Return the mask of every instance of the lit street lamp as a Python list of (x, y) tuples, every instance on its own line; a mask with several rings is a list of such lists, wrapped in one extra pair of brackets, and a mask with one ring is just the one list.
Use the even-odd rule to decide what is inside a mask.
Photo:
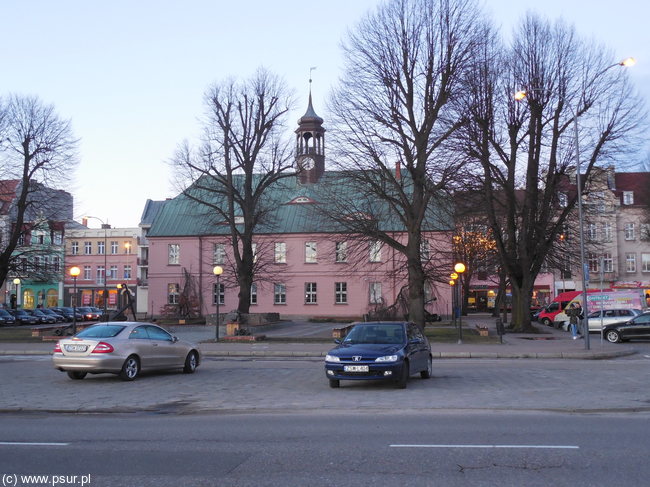
[(21, 300), (20, 299), (20, 285), (21, 281), (18, 277), (13, 280), (13, 283), (15, 287), (16, 295), (16, 299), (13, 308), (16, 309), (20, 307)]
[(457, 302), (459, 320), (458, 335), (458, 344), (462, 344), (462, 301), (463, 303), (462, 294), (462, 280), (459, 276), (466, 271), (466, 267), (461, 261), (455, 264), (454, 268), (455, 274), (456, 272), (458, 276), (457, 297), (458, 295)]
[(77, 278), (80, 273), (80, 267), (74, 266), (69, 269), (69, 273), (73, 280), (73, 292), (71, 302), (72, 300), (73, 312), (73, 335), (76, 335), (77, 327), (76, 315), (77, 299)]
[(215, 337), (215, 341), (219, 342), (219, 335), (220, 313), (220, 276), (223, 272), (223, 268), (220, 266), (214, 266), (213, 271), (214, 276), (215, 274), (216, 280), (216, 316)]

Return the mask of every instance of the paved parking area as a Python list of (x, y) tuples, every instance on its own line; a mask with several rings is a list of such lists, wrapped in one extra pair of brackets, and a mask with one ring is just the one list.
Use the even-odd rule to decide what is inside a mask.
[(0, 356), (0, 371), (3, 377), (0, 411), (120, 412), (197, 413), (211, 411), (272, 411), (329, 410), (458, 409), (477, 410), (490, 409), (580, 411), (650, 411), (650, 391), (647, 387), (650, 359), (638, 355), (633, 358), (601, 361), (565, 360), (436, 360), (433, 379), (426, 380), (413, 376), (406, 390), (397, 390), (390, 383), (343, 382), (340, 389), (329, 389), (321, 359), (297, 359), (207, 358), (195, 374), (163, 373), (142, 376), (133, 382), (123, 382), (111, 375), (89, 376), (81, 381), (72, 381), (65, 374), (54, 369), (48, 356)]

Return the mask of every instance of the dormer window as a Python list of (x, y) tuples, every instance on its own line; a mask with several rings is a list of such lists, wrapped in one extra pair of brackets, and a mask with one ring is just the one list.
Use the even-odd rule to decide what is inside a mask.
[(314, 203), (316, 202), (312, 199), (308, 197), (304, 196), (300, 196), (295, 198), (288, 203), (293, 204), (305, 204)]
[(624, 191), (623, 194), (623, 204), (626, 205), (633, 205), (634, 203), (634, 193), (631, 191)]
[(235, 224), (244, 224), (244, 217), (242, 216), (235, 216), (234, 221)]
[(558, 196), (558, 202), (559, 206), (563, 208), (567, 207), (568, 203), (568, 198), (567, 193), (561, 192), (559, 192), (557, 196)]

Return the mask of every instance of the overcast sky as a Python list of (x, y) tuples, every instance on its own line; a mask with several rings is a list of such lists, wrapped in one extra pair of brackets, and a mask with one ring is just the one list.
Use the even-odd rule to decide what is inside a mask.
[[(248, 77), (261, 65), (284, 77), (289, 87), (295, 90), (298, 108), (290, 118), (292, 125), (305, 111), (308, 92), (309, 67), (318, 66), (313, 75), (314, 110), (326, 120), (325, 99), (340, 73), (341, 59), (339, 44), (342, 37), (378, 0), (330, 0), (306, 2), (302, 0), (113, 0), (105, 2), (82, 0), (1, 0), (0, 5), (0, 96), (12, 93), (38, 96), (45, 102), (54, 105), (61, 116), (71, 120), (75, 136), (80, 138), (80, 164), (68, 189), (75, 196), (75, 219), (92, 214), (117, 227), (136, 227), (147, 199), (163, 199), (175, 196), (167, 163), (179, 142), (198, 135), (203, 93), (210, 84), (230, 76)], [(575, 25), (580, 34), (610, 46), (617, 61), (631, 55), (638, 59), (630, 74), (637, 88), (650, 100), (650, 7), (647, 0), (518, 0), (488, 0), (483, 5), (507, 34), (529, 9), (553, 19), (561, 17)]]

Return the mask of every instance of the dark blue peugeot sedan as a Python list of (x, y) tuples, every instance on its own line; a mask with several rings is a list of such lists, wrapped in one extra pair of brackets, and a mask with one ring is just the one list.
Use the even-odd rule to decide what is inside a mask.
[(426, 337), (414, 323), (406, 322), (364, 322), (355, 324), (342, 341), (336, 340), (337, 347), (328, 352), (325, 358), (325, 372), (331, 387), (336, 388), (340, 386), (340, 380), (393, 380), (398, 388), (406, 388), (407, 382), (410, 376), (419, 372), (423, 379), (429, 378), (432, 372), (432, 361), (430, 345)]

